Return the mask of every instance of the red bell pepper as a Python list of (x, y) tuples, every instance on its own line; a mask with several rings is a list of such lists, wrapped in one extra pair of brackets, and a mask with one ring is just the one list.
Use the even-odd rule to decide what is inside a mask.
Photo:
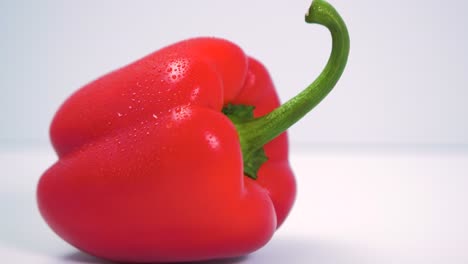
[(333, 44), (331, 56), (324, 70), (314, 83), (296, 97), (281, 106), (269, 75), (259, 62), (245, 55), (241, 49), (228, 41), (214, 38), (199, 38), (183, 41), (167, 47), (96, 80), (77, 91), (63, 104), (54, 117), (50, 130), (52, 143), (60, 159), (40, 177), (37, 196), (40, 212), (50, 227), (62, 238), (76, 247), (95, 256), (117, 261), (146, 262), (189, 261), (233, 257), (253, 252), (267, 243), (275, 231), (284, 221), (294, 202), (296, 190), (295, 181), (288, 162), (288, 148), (285, 130), (318, 104), (334, 86), (344, 70), (349, 49), (349, 40), (346, 27), (337, 12), (326, 2), (319, 0), (313, 3), (306, 18), (306, 22), (323, 24), (331, 30)]

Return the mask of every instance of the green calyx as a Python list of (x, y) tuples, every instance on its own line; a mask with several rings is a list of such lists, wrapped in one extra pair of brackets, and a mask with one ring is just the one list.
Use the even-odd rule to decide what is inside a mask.
[[(257, 179), (257, 173), (260, 167), (263, 163), (267, 161), (267, 158), (264, 151), (263, 146), (262, 146), (257, 149), (247, 153), (243, 153), (244, 169), (244, 173), (249, 177), (253, 179)], [(254, 110), (254, 106), (244, 105), (235, 105), (229, 104), (223, 108), (222, 112), (236, 125), (248, 122), (254, 120), (254, 116), (253, 112)], [(242, 136), (240, 139), (242, 147)]]
[(314, 82), (309, 85), (306, 89), (285, 103), (268, 114), (254, 119), (252, 106), (238, 105), (228, 105), (223, 108), (223, 113), (229, 117), (236, 127), (240, 140), (244, 163), (244, 174), (256, 180), (258, 171), (262, 165), (267, 159), (263, 150), (263, 146), (278, 136), (299, 120), (323, 100), (333, 88), (341, 76), (346, 65), (350, 47), (348, 31), (344, 22), (336, 10), (330, 4), (323, 0), (313, 1), (305, 18), (306, 23), (316, 23), (324, 26), (330, 31), (332, 39), (332, 48), (330, 57), (324, 69)]

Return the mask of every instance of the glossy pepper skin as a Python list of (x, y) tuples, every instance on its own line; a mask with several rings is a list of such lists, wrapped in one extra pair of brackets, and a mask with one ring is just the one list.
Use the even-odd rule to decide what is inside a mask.
[[(38, 185), (37, 196), (40, 212), (50, 227), (62, 238), (79, 249), (102, 258), (124, 262), (167, 262), (204, 260), (238, 256), (250, 253), (265, 245), (290, 212), (296, 195), (295, 179), (288, 162), (287, 136), (283, 129), (268, 137), (267, 143), (261, 145), (267, 160), (261, 162), (254, 174), (245, 173), (247, 157), (256, 156), (257, 147), (252, 151), (245, 147), (257, 139), (243, 140), (253, 133), (244, 125), (250, 122), (239, 123), (222, 112), (229, 106), (253, 106), (255, 121), (279, 109), (280, 103), (269, 74), (263, 65), (247, 55), (236, 45), (228, 41), (215, 38), (194, 38), (171, 45), (104, 76), (83, 87), (66, 100), (55, 115), (50, 130), (52, 143), (59, 160), (43, 174)], [(331, 6), (318, 0), (317, 5)]]
[(239, 139), (233, 124), (221, 111), (226, 102), (255, 105), (255, 115), (264, 115), (280, 105), (269, 75), (263, 66), (243, 53), (241, 49), (228, 41), (212, 38), (197, 38), (174, 44), (97, 80), (82, 88), (68, 99), (56, 114), (51, 127), (52, 141), (60, 160), (42, 176), (39, 188), (39, 203), (44, 217), (58, 234), (73, 245), (95, 255), (122, 261), (145, 261), (155, 259), (162, 261), (178, 261), (243, 255), (264, 245), (289, 212), (295, 197), (295, 183), (287, 158), (286, 133), (264, 146), (269, 159), (260, 169), (258, 182), (244, 176)]

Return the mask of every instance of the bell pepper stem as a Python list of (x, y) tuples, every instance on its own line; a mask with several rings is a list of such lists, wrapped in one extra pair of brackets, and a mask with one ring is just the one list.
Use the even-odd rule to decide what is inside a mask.
[(316, 80), (300, 93), (279, 107), (268, 114), (245, 123), (236, 124), (236, 127), (240, 136), (240, 142), (244, 158), (248, 158), (254, 152), (278, 136), (295, 123), (315, 107), (333, 88), (343, 73), (347, 60), (349, 52), (350, 44), (348, 32), (344, 22), (336, 10), (330, 4), (323, 0), (314, 0), (311, 5), (305, 17), (305, 22), (319, 24), (324, 26), (330, 31), (332, 40), (332, 48), (330, 57), (325, 67)]

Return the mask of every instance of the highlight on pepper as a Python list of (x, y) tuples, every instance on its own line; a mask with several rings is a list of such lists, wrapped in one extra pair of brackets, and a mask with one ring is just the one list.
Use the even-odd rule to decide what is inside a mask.
[(103, 76), (79, 89), (67, 99), (57, 111), (50, 127), (51, 141), (59, 159), (41, 176), (37, 189), (37, 201), (40, 212), (46, 222), (57, 235), (78, 249), (100, 258), (121, 262), (170, 262), (218, 259), (246, 255), (264, 246), (286, 219), (294, 203), (296, 192), (295, 178), (288, 162), (287, 129), (316, 106), (335, 86), (345, 67), (349, 51), (349, 37), (345, 24), (335, 9), (324, 0), (314, 0), (305, 18), (306, 22), (323, 25), (331, 31), (332, 47), (330, 58), (323, 71), (312, 84), (292, 99), (281, 105), (273, 83), (265, 67), (258, 61), (247, 55), (236, 45), (224, 39), (202, 37), (182, 41), (161, 49), (124, 67)]

